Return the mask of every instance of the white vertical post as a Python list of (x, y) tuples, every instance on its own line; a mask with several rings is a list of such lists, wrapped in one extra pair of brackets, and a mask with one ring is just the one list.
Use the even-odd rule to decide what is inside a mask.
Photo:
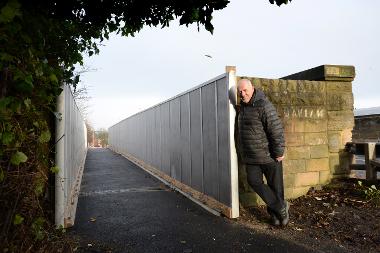
[(57, 99), (57, 112), (60, 116), (56, 118), (56, 122), (55, 141), (56, 145), (55, 150), (55, 163), (59, 170), (55, 178), (55, 224), (57, 227), (62, 226), (64, 227), (64, 223), (65, 201), (65, 191), (64, 187), (65, 173), (65, 158), (64, 154), (65, 150), (65, 136), (64, 138), (65, 130), (65, 101), (66, 85), (62, 85), (63, 90)]
[(234, 133), (235, 129), (235, 121), (236, 113), (235, 108), (237, 100), (236, 81), (236, 66), (226, 66), (227, 78), (229, 94), (230, 101), (229, 108), (229, 126), (230, 134), (229, 132), (230, 142), (230, 157), (231, 193), (231, 218), (235, 218), (239, 217), (239, 196), (238, 175), (238, 161), (236, 149), (235, 144), (235, 137)]

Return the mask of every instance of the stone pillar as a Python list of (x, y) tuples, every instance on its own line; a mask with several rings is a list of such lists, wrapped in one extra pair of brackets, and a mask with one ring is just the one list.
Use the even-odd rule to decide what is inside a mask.
[(351, 141), (352, 137), (352, 131), (354, 124), (353, 105), (352, 82), (355, 77), (355, 68), (352, 66), (330, 65), (324, 65), (304, 71), (284, 77), (281, 79), (300, 80), (305, 80), (324, 81), (326, 86), (326, 103), (325, 105), (327, 113), (327, 126), (328, 144), (330, 175), (327, 173), (320, 174), (321, 179), (321, 183), (329, 180), (330, 176), (335, 177), (345, 176), (349, 173), (348, 162), (348, 154), (344, 152), (344, 147), (347, 142)]

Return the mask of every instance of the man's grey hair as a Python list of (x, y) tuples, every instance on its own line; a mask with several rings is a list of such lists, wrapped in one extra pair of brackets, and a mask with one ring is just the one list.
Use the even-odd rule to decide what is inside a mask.
[(245, 82), (251, 85), (252, 87), (253, 85), (249, 79), (244, 78), (242, 79), (241, 79), (238, 81), (237, 85), (238, 87), (241, 83)]

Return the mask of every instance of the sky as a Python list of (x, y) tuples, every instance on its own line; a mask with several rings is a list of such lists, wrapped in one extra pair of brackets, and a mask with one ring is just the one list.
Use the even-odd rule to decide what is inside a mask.
[(270, 4), (268, 0), (233, 0), (225, 9), (214, 12), (213, 16), (214, 34), (211, 34), (201, 26), (199, 32), (196, 25), (179, 26), (178, 21), (171, 22), (168, 28), (146, 27), (133, 37), (122, 37), (114, 34), (100, 48), (100, 55), (84, 58), (84, 65), (94, 70), (82, 74), (81, 80), (82, 85), (87, 85), (90, 98), (87, 118), (96, 129), (107, 128), (127, 117), (187, 90), (225, 72), (225, 66), (230, 65), (236, 66), (238, 75), (268, 78), (278, 78), (324, 64), (353, 65), (356, 70), (356, 77), (353, 82), (354, 108), (363, 108), (380, 106), (380, 95), (378, 85), (380, 70), (380, 17), (377, 13), (380, 9), (380, 1), (376, 0), (293, 0), (290, 4), (280, 7)]

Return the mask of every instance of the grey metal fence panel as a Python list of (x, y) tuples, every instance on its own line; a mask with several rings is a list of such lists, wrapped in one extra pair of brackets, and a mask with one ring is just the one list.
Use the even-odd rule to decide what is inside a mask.
[(169, 143), (170, 147), (170, 165), (171, 177), (177, 180), (181, 181), (181, 160), (180, 145), (181, 147), (180, 138), (180, 102), (179, 97), (170, 101), (170, 139)]
[(168, 175), (172, 175), (170, 173), (170, 141), (169, 143), (170, 135), (170, 124), (169, 126), (170, 120), (170, 115), (169, 113), (170, 105), (169, 103), (165, 103), (160, 107), (161, 109), (161, 123), (162, 139), (161, 146), (162, 166), (162, 171)]
[[(203, 175), (205, 184), (204, 185), (204, 192), (208, 195), (212, 196), (216, 199), (219, 199), (219, 187), (218, 172), (217, 137), (217, 128), (216, 115), (217, 117), (216, 104), (215, 83), (202, 87), (202, 94), (201, 98), (202, 108), (202, 123), (203, 143), (204, 171)], [(219, 122), (222, 124), (224, 122)]]
[(137, 151), (142, 153), (141, 160), (146, 161), (147, 161), (146, 156), (147, 147), (146, 144), (147, 140), (146, 142), (147, 135), (146, 137), (146, 122), (145, 117), (146, 119), (146, 113), (142, 114), (139, 114), (139, 121), (138, 125), (140, 126), (140, 132), (138, 136), (140, 136), (141, 140), (141, 142), (139, 142), (140, 146), (140, 151)]
[(60, 168), (59, 172), (56, 176), (56, 180), (55, 195), (56, 199), (55, 222), (57, 226), (61, 225), (65, 227), (73, 225), (75, 218), (76, 208), (80, 183), (82, 177), (87, 148), (87, 131), (85, 122), (75, 102), (74, 98), (68, 85), (63, 85), (63, 90), (57, 101), (57, 109), (62, 118), (56, 120), (56, 165)]
[(191, 164), (190, 133), (190, 107), (189, 94), (186, 94), (180, 97), (180, 122), (181, 124), (180, 129), (181, 133), (180, 142), (181, 168), (182, 182), (187, 185), (191, 186)]
[(150, 132), (151, 130), (151, 117), (150, 110), (147, 110), (145, 114), (142, 115), (144, 115), (144, 119), (143, 117), (146, 132), (146, 136), (145, 134), (146, 140), (145, 139), (146, 144), (146, 157), (145, 161), (149, 164), (152, 164), (151, 159), (151, 139), (152, 137)]
[(231, 79), (225, 74), (144, 111), (134, 115), (115, 125), (109, 129), (110, 147), (117, 152), (132, 156), (157, 169), (179, 182), (188, 186), (230, 207), (232, 206), (232, 194), (237, 196), (237, 192), (232, 193), (231, 173), (232, 164), (231, 155), (231, 117), (231, 107), (228, 95), (231, 84)]
[(201, 96), (201, 89), (190, 92), (190, 125), (191, 147), (191, 177), (192, 187), (198, 191), (203, 192), (203, 153), (202, 130), (202, 119)]
[(219, 181), (218, 179), (220, 185), (219, 190), (220, 201), (225, 204), (231, 203), (231, 191), (230, 193), (231, 185), (230, 160), (230, 152), (225, 147), (229, 146), (229, 126), (226, 124), (221, 124), (218, 122), (228, 122), (229, 118), (229, 109), (228, 88), (228, 84), (223, 80), (216, 80), (217, 96), (217, 117), (218, 127), (217, 131), (218, 135), (218, 171)]
[(156, 139), (157, 141), (157, 137), (155, 134), (155, 114), (154, 109), (150, 109), (149, 112), (149, 133), (150, 139), (149, 146), (150, 152), (149, 150), (150, 158), (150, 164), (155, 164), (154, 150)]
[(158, 107), (154, 107), (153, 110), (154, 110), (155, 120), (155, 137), (154, 154), (154, 158), (155, 162), (153, 163), (154, 167), (158, 168), (162, 168), (161, 161), (161, 136), (160, 117), (161, 119), (160, 108)]
[[(146, 144), (148, 143), (147, 138), (147, 121), (148, 117), (147, 113), (143, 113), (145, 114), (140, 114), (140, 125), (142, 125), (143, 126), (142, 133), (140, 136), (142, 136), (143, 140), (142, 145), (143, 155), (142, 159), (143, 161), (147, 161), (148, 160), (147, 157), (148, 146)], [(145, 146), (144, 144), (145, 142)]]

